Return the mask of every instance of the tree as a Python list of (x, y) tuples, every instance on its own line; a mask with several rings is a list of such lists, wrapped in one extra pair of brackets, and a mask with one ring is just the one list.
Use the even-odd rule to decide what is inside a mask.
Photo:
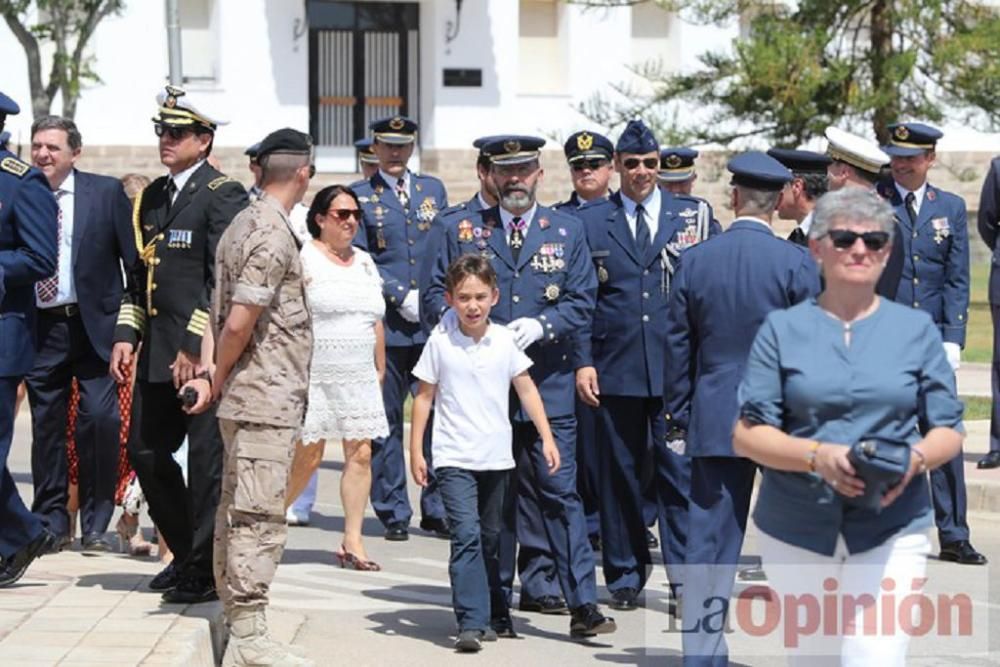
[[(63, 108), (62, 115), (72, 119), (75, 115), (82, 82), (101, 80), (91, 67), (91, 59), (85, 55), (85, 48), (101, 20), (110, 15), (119, 14), (124, 6), (124, 0), (0, 0), (0, 14), (21, 45), (26, 55), (34, 118), (48, 114), (57, 93), (61, 94)], [(47, 83), (43, 79), (43, 50), (53, 50)], [(38, 18), (36, 23), (29, 23), (29, 16)]]
[[(731, 52), (702, 54), (701, 69), (695, 72), (669, 72), (659, 63), (648, 63), (634, 69), (646, 86), (623, 83), (612, 85), (612, 95), (599, 95), (581, 105), (580, 111), (607, 126), (616, 126), (637, 115), (651, 117), (664, 133), (701, 142), (727, 143), (741, 137), (762, 136), (779, 145), (797, 145), (821, 133), (829, 124), (869, 122), (880, 142), (889, 139), (885, 125), (903, 117), (939, 122), (946, 114), (959, 113), (967, 124), (992, 129), (1000, 125), (1000, 14), (982, 0), (803, 0), (785, 2), (756, 0), (575, 0), (576, 4), (607, 7), (653, 2), (691, 22), (714, 23), (741, 18), (750, 28), (733, 46)], [(685, 126), (666, 120), (679, 104), (704, 110)]]

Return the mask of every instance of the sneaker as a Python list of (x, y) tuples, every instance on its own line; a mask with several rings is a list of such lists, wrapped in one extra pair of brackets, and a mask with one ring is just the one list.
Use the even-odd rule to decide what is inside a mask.
[(462, 630), (459, 634), (455, 642), (455, 648), (460, 652), (478, 652), (483, 648), (481, 643), (484, 632), (480, 630)]
[(309, 526), (309, 516), (308, 512), (302, 513), (295, 512), (294, 506), (290, 506), (286, 512), (286, 523), (290, 526)]

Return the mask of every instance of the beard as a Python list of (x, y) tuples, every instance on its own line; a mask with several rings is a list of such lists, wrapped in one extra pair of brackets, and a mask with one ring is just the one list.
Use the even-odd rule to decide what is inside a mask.
[(504, 207), (509, 210), (514, 209), (526, 209), (531, 207), (534, 202), (536, 188), (534, 185), (530, 188), (521, 185), (508, 188), (501, 193), (500, 200)]

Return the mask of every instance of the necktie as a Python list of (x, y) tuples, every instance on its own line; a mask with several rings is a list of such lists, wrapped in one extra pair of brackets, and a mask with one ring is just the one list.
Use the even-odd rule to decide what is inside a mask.
[(58, 204), (57, 225), (57, 266), (56, 273), (50, 277), (36, 283), (36, 290), (39, 300), (43, 303), (47, 303), (55, 299), (58, 291), (58, 269), (61, 258), (63, 241), (62, 237), (63, 233), (62, 223), (63, 215), (62, 211), (61, 200), (66, 191), (61, 189), (56, 191), (55, 196)]
[(397, 181), (395, 188), (395, 193), (400, 203), (404, 209), (408, 209), (409, 205), (409, 196), (405, 184), (405, 179), (401, 176)]
[(511, 251), (512, 257), (515, 263), (518, 261), (520, 253), (524, 240), (524, 232), (525, 222), (518, 216), (514, 216), (511, 221), (511, 227), (509, 243)]
[(805, 234), (801, 228), (796, 227), (791, 233), (788, 240), (798, 245), (804, 246), (807, 245), (807, 238)]
[(168, 180), (166, 185), (167, 203), (167, 209), (168, 213), (172, 206), (175, 195), (177, 191), (176, 185), (173, 179), (168, 177)]
[(917, 214), (915, 207), (915, 196), (913, 192), (908, 192), (905, 198), (905, 204), (912, 228), (916, 226)]
[(651, 241), (650, 230), (646, 220), (645, 209), (641, 204), (636, 206), (636, 220), (635, 237), (637, 248), (640, 254), (644, 255), (651, 245)]

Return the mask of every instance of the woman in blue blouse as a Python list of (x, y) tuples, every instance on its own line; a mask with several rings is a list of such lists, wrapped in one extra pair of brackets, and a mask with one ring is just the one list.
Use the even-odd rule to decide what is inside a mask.
[[(889, 254), (894, 212), (875, 192), (849, 187), (820, 198), (809, 234), (809, 247), (825, 278), (825, 290), (817, 298), (769, 315), (756, 336), (739, 391), (740, 417), (734, 432), (735, 451), (765, 468), (753, 517), (760, 531), (759, 545), (769, 582), (779, 596), (813, 596), (814, 609), (784, 607), (781, 611), (803, 614), (831, 611), (812, 631), (798, 633), (787, 645), (790, 664), (904, 665), (910, 630), (920, 619), (900, 619), (895, 609), (892, 624), (882, 623), (884, 580), (892, 579), (896, 601), (913, 592), (913, 580), (924, 576), (933, 520), (926, 472), (956, 456), (963, 440), (962, 409), (938, 329), (926, 313), (879, 298), (874, 288)], [(849, 446), (871, 434), (910, 442), (910, 467), (903, 480), (883, 497), (881, 512), (846, 505), (843, 498), (861, 495), (865, 486), (846, 457)], [(845, 605), (849, 595), (868, 604)], [(823, 606), (829, 596), (836, 596), (836, 605)]]

